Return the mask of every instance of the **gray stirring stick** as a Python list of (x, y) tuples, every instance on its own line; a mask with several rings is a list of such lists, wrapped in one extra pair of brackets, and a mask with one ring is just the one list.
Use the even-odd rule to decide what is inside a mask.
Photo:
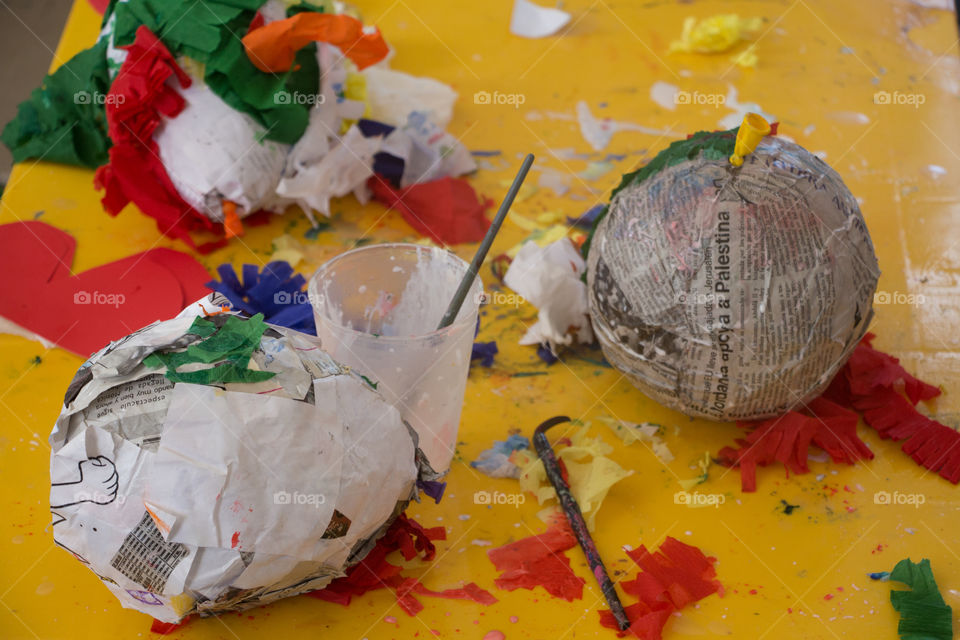
[(525, 158), (492, 223), (481, 243), (442, 319), (436, 330), (442, 329), (452, 324), (458, 313), (498, 232), (534, 160), (533, 154), (528, 154)]

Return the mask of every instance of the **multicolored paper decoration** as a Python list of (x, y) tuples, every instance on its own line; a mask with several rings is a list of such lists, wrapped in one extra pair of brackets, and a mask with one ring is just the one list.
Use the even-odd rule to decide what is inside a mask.
[[(468, 151), (445, 131), (457, 93), (442, 83), (393, 71), (381, 63), (390, 51), (381, 34), (351, 15), (332, 13), (332, 4), (282, 3), (259, 0), (210, 0), (198, 5), (184, 0), (128, 0), (109, 4), (97, 44), (70, 60), (33, 93), (1, 135), (18, 162), (34, 157), (99, 169), (94, 184), (104, 191), (103, 207), (114, 216), (131, 203), (156, 221), (159, 231), (205, 253), (244, 233), (243, 220), (262, 211), (280, 213), (296, 203), (316, 226), (313, 211), (330, 216), (330, 199), (353, 193), (364, 203), (372, 196), (366, 181), (377, 173), (391, 194), (381, 190), (378, 198), (399, 209), (417, 230), (442, 243), (476, 242), (486, 230), (485, 207), (467, 183), (447, 180), (477, 168)], [(211, 233), (214, 239), (200, 240), (196, 233)]]

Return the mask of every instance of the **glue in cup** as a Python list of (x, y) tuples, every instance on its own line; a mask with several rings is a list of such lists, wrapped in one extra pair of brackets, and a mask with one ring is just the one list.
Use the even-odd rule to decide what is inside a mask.
[(419, 445), (436, 471), (446, 471), (450, 466), (456, 443), (480, 301), (484, 290), (478, 277), (453, 323), (440, 331), (436, 329), (469, 264), (447, 250), (411, 244), (379, 244), (351, 250), (325, 263), (312, 277), (308, 290), (322, 347), (338, 361), (367, 377), (419, 435)]

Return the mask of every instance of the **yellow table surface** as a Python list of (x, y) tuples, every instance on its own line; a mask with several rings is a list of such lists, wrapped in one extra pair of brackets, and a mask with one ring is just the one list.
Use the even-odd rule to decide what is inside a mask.
[[(954, 13), (900, 2), (766, 1), (721, 3), (566, 1), (574, 18), (563, 36), (530, 41), (507, 34), (511, 1), (467, 2), (371, 0), (360, 3), (367, 22), (379, 25), (396, 52), (393, 68), (446, 81), (461, 94), (450, 129), (468, 148), (504, 151), (470, 180), (480, 192), (499, 199), (525, 151), (537, 153), (538, 165), (572, 175), (572, 193), (560, 199), (543, 188), (513, 209), (530, 217), (549, 210), (576, 215), (608, 197), (620, 174), (648, 159), (672, 139), (630, 130), (616, 133), (606, 153), (632, 153), (613, 172), (592, 181), (577, 177), (588, 161), (568, 158), (559, 149), (589, 152), (573, 116), (575, 102), (586, 99), (595, 114), (678, 133), (715, 128), (729, 109), (705, 105), (664, 109), (650, 99), (650, 86), (659, 79), (689, 91), (724, 94), (734, 85), (741, 101), (757, 102), (781, 122), (781, 132), (824, 156), (861, 200), (882, 269), (879, 290), (922, 296), (923, 304), (889, 304), (876, 307), (877, 346), (901, 358), (909, 370), (943, 387), (945, 395), (924, 409), (955, 428), (959, 419), (960, 215), (957, 30)], [(497, 340), (501, 351), (492, 370), (473, 368), (467, 390), (458, 456), (442, 503), (413, 505), (408, 512), (426, 526), (444, 525), (449, 536), (430, 565), (413, 564), (407, 571), (435, 590), (475, 581), (500, 598), (494, 606), (424, 598), (426, 608), (414, 619), (402, 613), (387, 590), (365, 595), (346, 608), (300, 596), (241, 614), (198, 620), (172, 635), (177, 638), (414, 638), (478, 638), (497, 628), (509, 638), (615, 637), (599, 625), (596, 610), (606, 606), (578, 548), (568, 552), (577, 573), (587, 580), (582, 602), (553, 601), (542, 589), (499, 592), (484, 540), (496, 546), (543, 530), (534, 500), (518, 507), (474, 505), (475, 490), (517, 492), (515, 480), (485, 478), (465, 463), (513, 429), (528, 435), (541, 420), (559, 413), (594, 421), (594, 432), (615, 443), (599, 416), (665, 423), (676, 461), (664, 466), (644, 445), (619, 446), (611, 457), (636, 473), (615, 486), (598, 516), (595, 538), (616, 579), (636, 573), (620, 549), (625, 544), (656, 546), (669, 534), (714, 554), (725, 597), (710, 596), (667, 623), (665, 638), (728, 635), (739, 638), (896, 638), (897, 615), (889, 604), (890, 583), (872, 582), (865, 573), (890, 569), (903, 557), (929, 558), (945, 600), (960, 612), (960, 515), (956, 487), (917, 466), (893, 444), (861, 424), (860, 433), (877, 458), (852, 467), (814, 462), (812, 474), (785, 479), (782, 467), (760, 469), (756, 494), (741, 494), (738, 473), (717, 466), (701, 491), (726, 494), (721, 508), (694, 509), (673, 503), (678, 479), (692, 477), (694, 459), (730, 443), (739, 431), (734, 425), (693, 420), (661, 407), (637, 391), (615, 371), (574, 357), (547, 369), (518, 339), (535, 317), (535, 308), (489, 308), (479, 339)], [(81, 358), (17, 337), (0, 334), (0, 638), (132, 638), (149, 636), (150, 617), (122, 608), (90, 571), (52, 543), (48, 505), (48, 434), (61, 407), (62, 395)], [(152, 220), (131, 209), (114, 219), (102, 212), (90, 171), (40, 162), (15, 167), (0, 208), (0, 223), (39, 218), (70, 232), (78, 239), (75, 273), (155, 246), (187, 247), (159, 237)], [(276, 236), (287, 231), (312, 247), (303, 273), (362, 238), (378, 242), (416, 238), (411, 227), (376, 203), (361, 207), (351, 196), (335, 203), (332, 229), (306, 241), (307, 222), (295, 209), (201, 260), (205, 265), (263, 263)], [(684, 16), (732, 12), (765, 18), (757, 47), (759, 66), (752, 71), (730, 66), (730, 56), (667, 55), (667, 46), (680, 32)], [(76, 0), (53, 66), (94, 42), (99, 19), (84, 0)], [(877, 505), (872, 496), (882, 490), (924, 494), (922, 507)], [(475, 104), (472, 95), (480, 90), (523, 94), (522, 107)], [(922, 94), (922, 106), (874, 103), (875, 91)], [(518, 243), (527, 233), (508, 222), (494, 246), (494, 255)], [(782, 514), (781, 499), (800, 506), (792, 515)], [(531, 370), (548, 375), (510, 377)], [(469, 257), (473, 245), (454, 248)]]

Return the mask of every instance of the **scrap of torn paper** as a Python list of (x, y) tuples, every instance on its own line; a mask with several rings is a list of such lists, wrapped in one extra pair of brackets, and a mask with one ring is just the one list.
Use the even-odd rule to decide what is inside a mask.
[(650, 552), (643, 546), (625, 552), (642, 570), (634, 580), (621, 583), (625, 593), (638, 597), (638, 602), (624, 608), (632, 625), (626, 630), (620, 631), (613, 615), (609, 610), (599, 610), (601, 625), (618, 631), (618, 637), (632, 636), (646, 640), (659, 640), (664, 626), (672, 614), (714, 593), (723, 594), (723, 587), (716, 578), (715, 564), (716, 558), (707, 556), (695, 546), (688, 545), (668, 536), (655, 554)]
[(474, 342), (471, 353), (471, 363), (476, 361), (482, 366), (488, 368), (493, 365), (494, 358), (498, 351), (496, 341), (490, 341), (488, 342)]
[(542, 7), (528, 0), (514, 0), (510, 26), (510, 32), (515, 35), (528, 38), (541, 38), (555, 34), (569, 22), (571, 18), (570, 14), (562, 10), (555, 8)]
[(914, 563), (907, 558), (900, 561), (889, 575), (889, 579), (907, 585), (910, 590), (891, 590), (890, 597), (892, 605), (899, 614), (898, 633), (903, 640), (949, 640), (953, 638), (952, 608), (944, 602), (934, 578), (929, 559), (922, 559), (920, 563)]
[(23, 221), (0, 226), (0, 269), (5, 275), (0, 281), (0, 317), (10, 323), (7, 330), (32, 339), (40, 339), (84, 357), (138, 328), (162, 318), (173, 316), (191, 302), (207, 293), (204, 285), (210, 279), (207, 270), (191, 256), (171, 249), (158, 248), (96, 267), (74, 275), (70, 273), (76, 242), (68, 233), (41, 221)]
[(272, 73), (287, 71), (293, 65), (296, 52), (313, 42), (322, 42), (334, 45), (361, 70), (384, 59), (390, 51), (376, 26), (368, 31), (360, 21), (349, 15), (326, 13), (302, 12), (287, 18), (270, 22), (249, 31), (242, 39), (248, 58), (261, 71)]
[(921, 466), (935, 472), (956, 485), (960, 480), (960, 432), (922, 414), (915, 408), (919, 402), (929, 400), (940, 395), (940, 389), (914, 377), (902, 367), (897, 359), (872, 347), (873, 334), (868, 333), (854, 351), (844, 368), (839, 372), (823, 396), (841, 405), (851, 407), (861, 413), (866, 423), (877, 431), (881, 438), (904, 442), (900, 448)]
[(207, 286), (227, 297), (234, 309), (238, 309), (250, 315), (263, 314), (268, 323), (289, 328), (316, 336), (313, 309), (304, 290), (307, 281), (301, 274), (295, 273), (288, 263), (281, 261), (272, 261), (260, 269), (250, 263), (242, 266), (242, 282), (231, 264), (222, 264), (217, 269), (221, 281), (208, 281)]
[(401, 607), (407, 614), (413, 616), (424, 608), (413, 594), (442, 598), (468, 600), (487, 606), (498, 601), (494, 596), (471, 581), (459, 588), (434, 591), (426, 588), (418, 579), (401, 576), (402, 567), (389, 562), (386, 557), (397, 550), (407, 562), (419, 556), (425, 561), (432, 561), (435, 555), (434, 540), (446, 540), (446, 532), (442, 526), (426, 529), (402, 513), (390, 526), (374, 546), (359, 563), (347, 570), (345, 575), (332, 581), (325, 589), (308, 593), (308, 596), (346, 606), (350, 604), (352, 598), (374, 590), (389, 588), (394, 592)]
[(476, 460), (471, 462), (470, 466), (482, 472), (488, 476), (496, 478), (520, 478), (521, 470), (513, 460), (513, 452), (525, 449), (529, 454), (530, 444), (529, 438), (518, 434), (513, 434), (504, 441), (494, 441), (493, 446), (479, 454)]
[[(567, 446), (557, 446), (554, 451), (565, 473), (567, 481), (590, 530), (594, 529), (596, 516), (611, 487), (621, 480), (633, 474), (632, 470), (626, 470), (606, 456), (614, 449), (599, 438), (592, 438), (587, 435), (590, 425), (584, 425), (570, 437)], [(528, 452), (519, 449), (514, 456), (514, 463), (522, 468), (519, 478), (521, 490), (533, 493), (540, 504), (556, 499), (556, 493), (546, 474), (542, 460)]]
[(757, 422), (739, 422), (739, 426), (749, 430), (746, 436), (736, 440), (739, 448), (725, 447), (718, 452), (718, 458), (724, 465), (740, 467), (742, 492), (752, 492), (756, 490), (756, 468), (777, 462), (783, 464), (787, 474), (804, 474), (810, 472), (807, 462), (811, 445), (821, 448), (828, 454), (833, 462), (853, 464), (858, 460), (871, 460), (875, 455), (856, 434), (858, 415), (823, 397), (819, 397), (808, 403), (803, 411), (790, 411), (779, 417)]
[[(762, 18), (741, 18), (736, 14), (719, 14), (699, 20), (692, 16), (685, 19), (680, 39), (673, 41), (668, 49), (668, 53), (680, 52), (709, 54), (720, 53), (730, 50), (740, 42), (749, 39), (753, 33), (761, 28)], [(757, 59), (753, 44), (744, 51), (734, 56), (733, 61), (741, 67), (755, 67)]]
[[(192, 305), (175, 318), (150, 325), (99, 352), (81, 367), (66, 393), (63, 410), (51, 435), (51, 506), (55, 514), (55, 541), (91, 566), (125, 607), (139, 609), (165, 622), (176, 622), (193, 613), (214, 614), (260, 605), (273, 600), (324, 587), (362, 557), (416, 493), (417, 479), (435, 480), (399, 414), (358, 375), (340, 366), (321, 350), (316, 338), (234, 313), (226, 297), (215, 293)], [(414, 549), (426, 545), (413, 541), (406, 545)], [(324, 473), (303, 473), (308, 467)], [(376, 431), (361, 427), (377, 423)]]
[(697, 459), (695, 466), (699, 469), (700, 473), (696, 476), (689, 479), (679, 480), (679, 483), (683, 490), (690, 491), (694, 487), (707, 481), (709, 477), (709, 469), (712, 463), (712, 459), (709, 451), (706, 451), (701, 458)]
[(545, 532), (488, 551), (488, 556), (500, 575), (495, 580), (496, 587), (508, 591), (520, 588), (532, 590), (538, 586), (543, 587), (551, 596), (571, 602), (582, 597), (582, 592), (585, 581), (573, 572), (569, 559), (563, 552), (577, 546), (577, 541), (566, 520), (559, 515), (550, 524)]
[(415, 230), (441, 244), (455, 244), (481, 241), (490, 223), (484, 213), (493, 203), (489, 198), (480, 198), (465, 179), (447, 177), (429, 182), (417, 184), (398, 190), (382, 179), (375, 177), (369, 183), (375, 198), (389, 209), (398, 210), (404, 218)]
[(600, 421), (608, 425), (615, 435), (623, 441), (627, 446), (639, 441), (648, 446), (657, 457), (665, 464), (673, 461), (674, 457), (668, 446), (661, 437), (664, 432), (664, 426), (654, 423), (634, 423), (615, 419), (611, 417), (600, 417)]
[(504, 278), (504, 283), (538, 309), (538, 320), (529, 327), (520, 341), (520, 345), (534, 345), (547, 344), (552, 352), (556, 353), (558, 347), (576, 342), (589, 344), (594, 340), (588, 314), (586, 284), (580, 279), (586, 266), (580, 254), (568, 237), (563, 237), (543, 248), (533, 241), (526, 242), (514, 258)]
[(449, 124), (453, 114), (453, 107), (458, 95), (450, 86), (429, 77), (419, 77), (377, 65), (363, 70), (362, 75), (366, 78), (367, 98), (370, 119), (395, 127), (402, 127), (407, 123), (408, 115), (414, 112), (426, 113), (431, 121), (440, 129), (445, 129)]

